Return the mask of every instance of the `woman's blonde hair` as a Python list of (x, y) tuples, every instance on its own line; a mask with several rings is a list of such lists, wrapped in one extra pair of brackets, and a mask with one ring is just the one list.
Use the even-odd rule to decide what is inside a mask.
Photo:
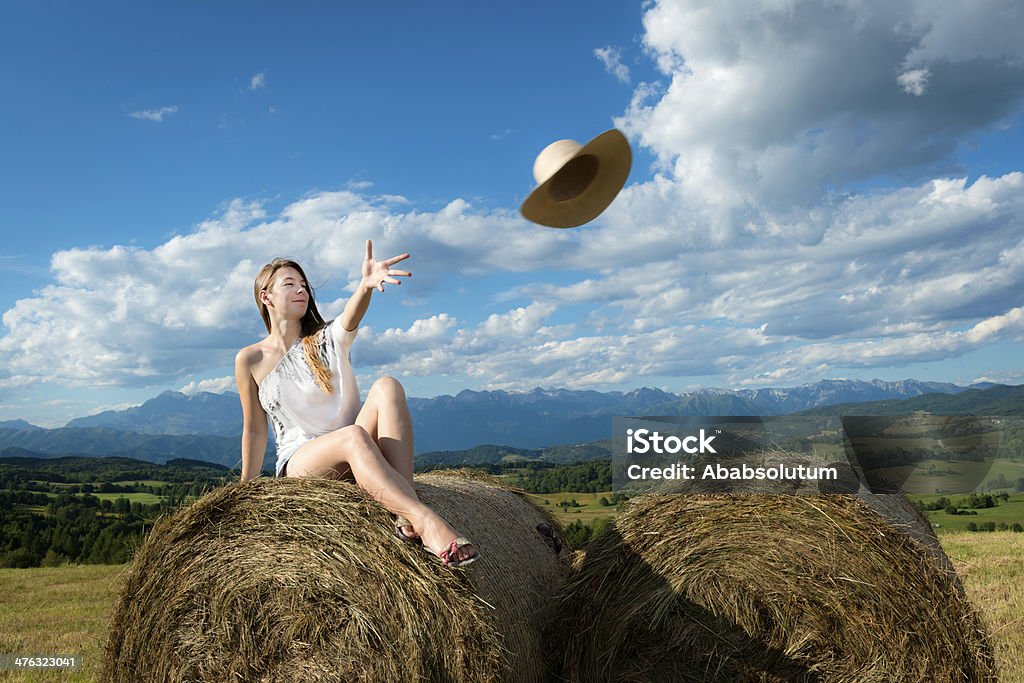
[(294, 259), (276, 258), (261, 268), (254, 282), (254, 295), (262, 318), (269, 334), (272, 330), (270, 316), (266, 305), (260, 299), (260, 291), (270, 291), (276, 272), (283, 267), (290, 267), (299, 272), (308, 293), (308, 304), (306, 312), (301, 320), (300, 332), (305, 357), (317, 384), (325, 393), (332, 394), (331, 374), (327, 367), (326, 361), (316, 343), (316, 334), (328, 324), (317, 310), (314, 291), (300, 265)]

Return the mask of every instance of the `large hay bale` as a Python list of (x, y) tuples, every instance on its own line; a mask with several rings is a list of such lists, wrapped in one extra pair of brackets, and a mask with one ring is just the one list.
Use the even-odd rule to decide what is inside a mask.
[(755, 466), (785, 465), (791, 468), (802, 466), (809, 468), (828, 466), (836, 467), (840, 474), (840, 481), (822, 480), (763, 480), (699, 479), (682, 482), (668, 480), (650, 491), (657, 494), (709, 494), (713, 493), (815, 495), (819, 493), (834, 495), (844, 493), (856, 494), (876, 513), (885, 519), (892, 528), (908, 535), (918, 541), (941, 568), (947, 572), (962, 592), (962, 586), (951, 562), (941, 546), (929, 520), (903, 493), (872, 494), (847, 464), (838, 462), (824, 462), (819, 456), (779, 450), (758, 453), (751, 453), (733, 462), (723, 459), (722, 464), (728, 466), (739, 466), (745, 463)]
[(476, 542), (484, 559), (464, 569), (444, 568), (421, 549), (395, 537), (388, 512), (352, 484), (324, 479), (259, 479), (218, 489), (156, 525), (137, 552), (125, 578), (105, 648), (104, 681), (128, 681), (539, 681), (546, 677), (539, 636), (551, 602), (569, 569), (535, 527), (549, 520), (519, 495), (483, 481), (433, 475), (416, 479), (419, 496)]
[(916, 540), (894, 529), (865, 502), (854, 495), (782, 495), (696, 494), (641, 496), (631, 501), (606, 530), (592, 541), (573, 578), (567, 582), (549, 629), (558, 661), (552, 664), (565, 680), (593, 682), (614, 681), (995, 681), (993, 657), (980, 621), (953, 576), (939, 566)]

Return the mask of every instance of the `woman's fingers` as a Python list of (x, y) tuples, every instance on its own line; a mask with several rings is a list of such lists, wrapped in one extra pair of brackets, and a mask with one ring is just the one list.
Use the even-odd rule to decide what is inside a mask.
[(393, 257), (383, 262), (385, 265), (390, 266), (398, 262), (406, 259), (410, 257), (410, 253), (405, 253), (398, 256)]
[(380, 290), (382, 293), (384, 290), (384, 284), (398, 285), (402, 285), (400, 281), (394, 278), (389, 276), (385, 276), (380, 279), (375, 288)]
[(411, 272), (395, 270), (388, 269), (387, 274), (390, 276), (401, 276), (408, 277), (412, 275)]
[(367, 239), (366, 244), (366, 254), (365, 258), (368, 260), (372, 260), (372, 241)]

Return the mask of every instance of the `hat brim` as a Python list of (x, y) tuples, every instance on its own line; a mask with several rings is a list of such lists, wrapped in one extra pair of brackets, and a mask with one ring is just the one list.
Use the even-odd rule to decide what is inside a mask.
[(568, 228), (580, 226), (594, 219), (607, 208), (625, 184), (631, 167), (631, 150), (625, 137), (619, 130), (611, 129), (595, 137), (580, 149), (572, 158), (588, 155), (594, 156), (598, 161), (597, 175), (584, 191), (570, 199), (559, 201), (552, 197), (550, 189), (553, 180), (557, 177), (557, 173), (533, 190), (520, 207), (521, 214), (530, 221), (552, 228)]

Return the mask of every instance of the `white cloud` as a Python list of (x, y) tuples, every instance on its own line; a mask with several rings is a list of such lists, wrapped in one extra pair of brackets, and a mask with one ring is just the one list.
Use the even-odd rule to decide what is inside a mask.
[(416, 320), (408, 329), (390, 328), (378, 333), (370, 326), (364, 326), (359, 333), (353, 354), (356, 363), (378, 365), (397, 362), (404, 356), (417, 351), (428, 351), (432, 348), (448, 344), (451, 340), (450, 330), (458, 325), (458, 321), (447, 313), (441, 313), (426, 319)]
[(550, 303), (535, 303), (526, 307), (522, 307), (500, 314), (492, 314), (482, 325), (480, 331), (487, 336), (496, 337), (504, 337), (508, 336), (523, 337), (536, 333), (542, 322), (555, 311), (555, 306)]
[(251, 77), (249, 87), (249, 91), (254, 91), (265, 87), (266, 83), (266, 78), (264, 72), (259, 72)]
[[(468, 387), (512, 388), (540, 384), (598, 388), (617, 381), (642, 382), (644, 377), (723, 375), (734, 381), (815, 381), (834, 367), (880, 367), (955, 356), (997, 341), (1019, 339), (1024, 301), (1024, 237), (1019, 233), (1024, 206), (1024, 173), (975, 180), (945, 180), (845, 199), (818, 221), (818, 237), (809, 244), (785, 225), (765, 226), (729, 243), (708, 240), (705, 225), (680, 230), (678, 193), (656, 181), (629, 189), (623, 204), (590, 228), (573, 231), (538, 230), (505, 210), (482, 212), (459, 199), (430, 214), (363, 192), (346, 190), (308, 195), (269, 216), (261, 203), (236, 200), (187, 235), (178, 235), (151, 250), (123, 246), (65, 250), (52, 256), (53, 283), (3, 313), (7, 334), (0, 339), (8, 390), (46, 380), (72, 386), (158, 386), (229, 365), (235, 351), (264, 333), (250, 291), (258, 265), (280, 254), (298, 257), (318, 286), (324, 315), (338, 314), (347, 295), (339, 289), (357, 280), (364, 239), (373, 238), (376, 255), (412, 252), (410, 291), (431, 314), (407, 326), (376, 330), (368, 320), (353, 349), (356, 363), (380, 373), (463, 377)], [(509, 307), (477, 320), (456, 318), (445, 276), (475, 279), (497, 271), (535, 272), (537, 281), (501, 298)], [(186, 383), (188, 390), (230, 388), (230, 378)], [(583, 320), (552, 324), (560, 309), (583, 308)], [(557, 286), (546, 281), (545, 272), (579, 273), (578, 280)], [(509, 304), (523, 295), (533, 299), (528, 305)]]
[(907, 8), (903, 35), (916, 41), (906, 56), (905, 64), (909, 67), (940, 63), (961, 64), (980, 60), (1019, 66), (1024, 58), (1024, 44), (1020, 39), (1021, 28), (1024, 24), (1024, 5), (1014, 0), (979, 0), (969, 3), (950, 3), (943, 0), (915, 0), (901, 5)]
[(178, 111), (178, 107), (176, 106), (165, 106), (158, 109), (145, 110), (130, 112), (127, 115), (133, 118), (158, 122), (162, 122), (165, 117)]
[[(960, 171), (951, 161), (951, 153), (973, 133), (1001, 123), (1017, 111), (1024, 91), (1024, 49), (1020, 48), (1021, 5), (1010, 1), (985, 3), (990, 11), (973, 4), (935, 1), (789, 0), (767, 3), (725, 2), (710, 4), (693, 0), (663, 0), (644, 13), (645, 46), (664, 74), (667, 83), (638, 87), (632, 104), (616, 123), (655, 154), (685, 199), (737, 233), (748, 223), (789, 222), (813, 207), (824, 206), (838, 189), (887, 174), (913, 181)], [(958, 38), (953, 26), (969, 28), (970, 38)], [(929, 97), (907, 97), (905, 90), (926, 92)]]
[(226, 377), (213, 378), (196, 381), (194, 380), (178, 389), (179, 392), (190, 395), (202, 392), (219, 393), (223, 393), (229, 391), (237, 391), (235, 376), (224, 376)]
[(622, 83), (629, 84), (630, 80), (630, 69), (621, 62), (621, 50), (608, 46), (606, 47), (594, 49), (593, 53), (603, 64), (607, 72), (613, 75)]
[(122, 411), (137, 407), (143, 404), (135, 402), (121, 402), (119, 403), (107, 404), (91, 408), (86, 413), (87, 416), (96, 415), (108, 411)]
[[(33, 381), (92, 387), (154, 386), (184, 379), (230, 363), (233, 353), (263, 332), (252, 297), (252, 281), (260, 265), (281, 254), (299, 258), (315, 281), (331, 273), (327, 293), (357, 280), (365, 239), (374, 239), (376, 256), (412, 252), (417, 296), (429, 296), (446, 272), (477, 276), (492, 269), (528, 270), (558, 261), (556, 246), (569, 243), (552, 231), (534, 231), (510, 211), (476, 212), (463, 200), (455, 200), (438, 212), (426, 213), (407, 208), (393, 196), (380, 197), (347, 190), (310, 195), (284, 207), (276, 217), (268, 217), (261, 203), (235, 200), (189, 234), (175, 236), (153, 249), (125, 246), (77, 248), (54, 253), (51, 263), (53, 282), (18, 302), (1, 316), (7, 333), (0, 339), (0, 356), (4, 357), (3, 382), (11, 391)], [(340, 312), (341, 299), (323, 308)]]
[(918, 96), (923, 95), (927, 87), (930, 72), (928, 68), (908, 70), (897, 77), (897, 81), (901, 87), (906, 93)]

